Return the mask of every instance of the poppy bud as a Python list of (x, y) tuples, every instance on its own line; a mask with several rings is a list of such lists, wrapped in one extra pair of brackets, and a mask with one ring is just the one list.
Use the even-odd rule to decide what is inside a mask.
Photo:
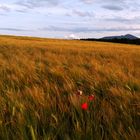
[(78, 90), (77, 94), (81, 96), (82, 96), (83, 92), (80, 90)]
[(93, 101), (95, 98), (95, 96), (93, 95), (91, 95), (87, 98), (91, 101)]

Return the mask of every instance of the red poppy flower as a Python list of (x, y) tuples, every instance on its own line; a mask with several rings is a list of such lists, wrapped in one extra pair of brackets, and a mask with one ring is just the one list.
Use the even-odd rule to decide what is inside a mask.
[(81, 107), (83, 110), (87, 110), (88, 108), (88, 104), (87, 103), (83, 103), (81, 106)]
[(96, 98), (94, 97), (96, 96), (92, 95), (87, 98), (91, 101), (92, 101)]

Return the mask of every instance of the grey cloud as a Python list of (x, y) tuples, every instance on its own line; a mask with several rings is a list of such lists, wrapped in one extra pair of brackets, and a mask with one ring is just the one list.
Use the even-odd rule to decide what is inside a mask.
[(100, 5), (98, 6), (108, 10), (120, 11), (127, 8), (128, 9), (131, 7), (135, 8), (134, 7), (140, 2), (135, 2), (135, 5), (134, 2), (131, 0), (80, 0), (81, 2), (85, 4), (90, 4), (88, 5), (92, 4), (95, 5), (93, 4)]
[(73, 10), (72, 13), (81, 17), (94, 17), (94, 13), (93, 12), (83, 11), (77, 10)]
[(0, 13), (0, 16), (6, 16), (6, 14)]
[(15, 28), (0, 28), (0, 30), (5, 31), (19, 31), (17, 32), (24, 31), (32, 31), (30, 30), (23, 29)]
[(111, 3), (109, 4), (118, 3), (123, 3), (124, 1), (128, 1), (126, 0), (79, 0), (83, 3), (87, 4), (91, 4), (94, 3), (92, 4), (97, 3), (101, 4), (104, 3)]
[(115, 22), (124, 23), (128, 23), (126, 24), (130, 23), (135, 24), (133, 23), (138, 24), (140, 23), (140, 16), (136, 16), (138, 17), (130, 18), (121, 17), (107, 18), (103, 20), (107, 21), (111, 22), (109, 21)]
[(125, 31), (140, 31), (140, 28), (93, 28), (89, 29), (85, 28), (79, 28), (74, 30), (77, 32), (113, 32), (116, 31), (114, 32)]
[(140, 28), (126, 28), (122, 27), (114, 28), (95, 28), (81, 27), (76, 27), (78, 28), (74, 27), (70, 27), (68, 28), (53, 26), (49, 26), (44, 28), (42, 28), (38, 30), (45, 31), (51, 31), (66, 32), (72, 32), (73, 34), (73, 32), (77, 33), (86, 32), (84, 33), (89, 32), (111, 32), (116, 31), (114, 32), (125, 31), (140, 31)]
[(124, 9), (120, 6), (110, 5), (103, 5), (102, 8), (109, 10), (111, 10), (120, 11)]
[(17, 11), (15, 12), (23, 13), (27, 13), (28, 11), (28, 9), (18, 9), (14, 11)]
[(24, 7), (33, 9), (33, 8), (45, 6), (55, 6), (59, 4), (59, 0), (20, 0), (15, 3), (21, 6), (25, 6)]
[(11, 9), (8, 7), (4, 5), (0, 5), (0, 10), (7, 12), (9, 12)]

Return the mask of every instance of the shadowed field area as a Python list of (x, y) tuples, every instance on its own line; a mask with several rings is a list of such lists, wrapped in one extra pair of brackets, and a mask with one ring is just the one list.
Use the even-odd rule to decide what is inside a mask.
[[(60, 40), (22, 37), (0, 36), (0, 140), (58, 140), (56, 139), (64, 140), (138, 140), (140, 137), (140, 46), (108, 43), (100, 42), (86, 42), (73, 40)], [(82, 107), (83, 103), (87, 103), (87, 108), (83, 109)], [(93, 96), (93, 99), (89, 99), (89, 96)]]

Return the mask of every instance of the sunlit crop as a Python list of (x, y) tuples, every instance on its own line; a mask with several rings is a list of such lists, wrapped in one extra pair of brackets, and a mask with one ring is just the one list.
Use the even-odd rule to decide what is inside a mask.
[(56, 139), (65, 140), (138, 140), (140, 137), (140, 46), (97, 42), (87, 42), (75, 40), (60, 40), (36, 38), (1, 36), (0, 39), (0, 140), (58, 140)]

